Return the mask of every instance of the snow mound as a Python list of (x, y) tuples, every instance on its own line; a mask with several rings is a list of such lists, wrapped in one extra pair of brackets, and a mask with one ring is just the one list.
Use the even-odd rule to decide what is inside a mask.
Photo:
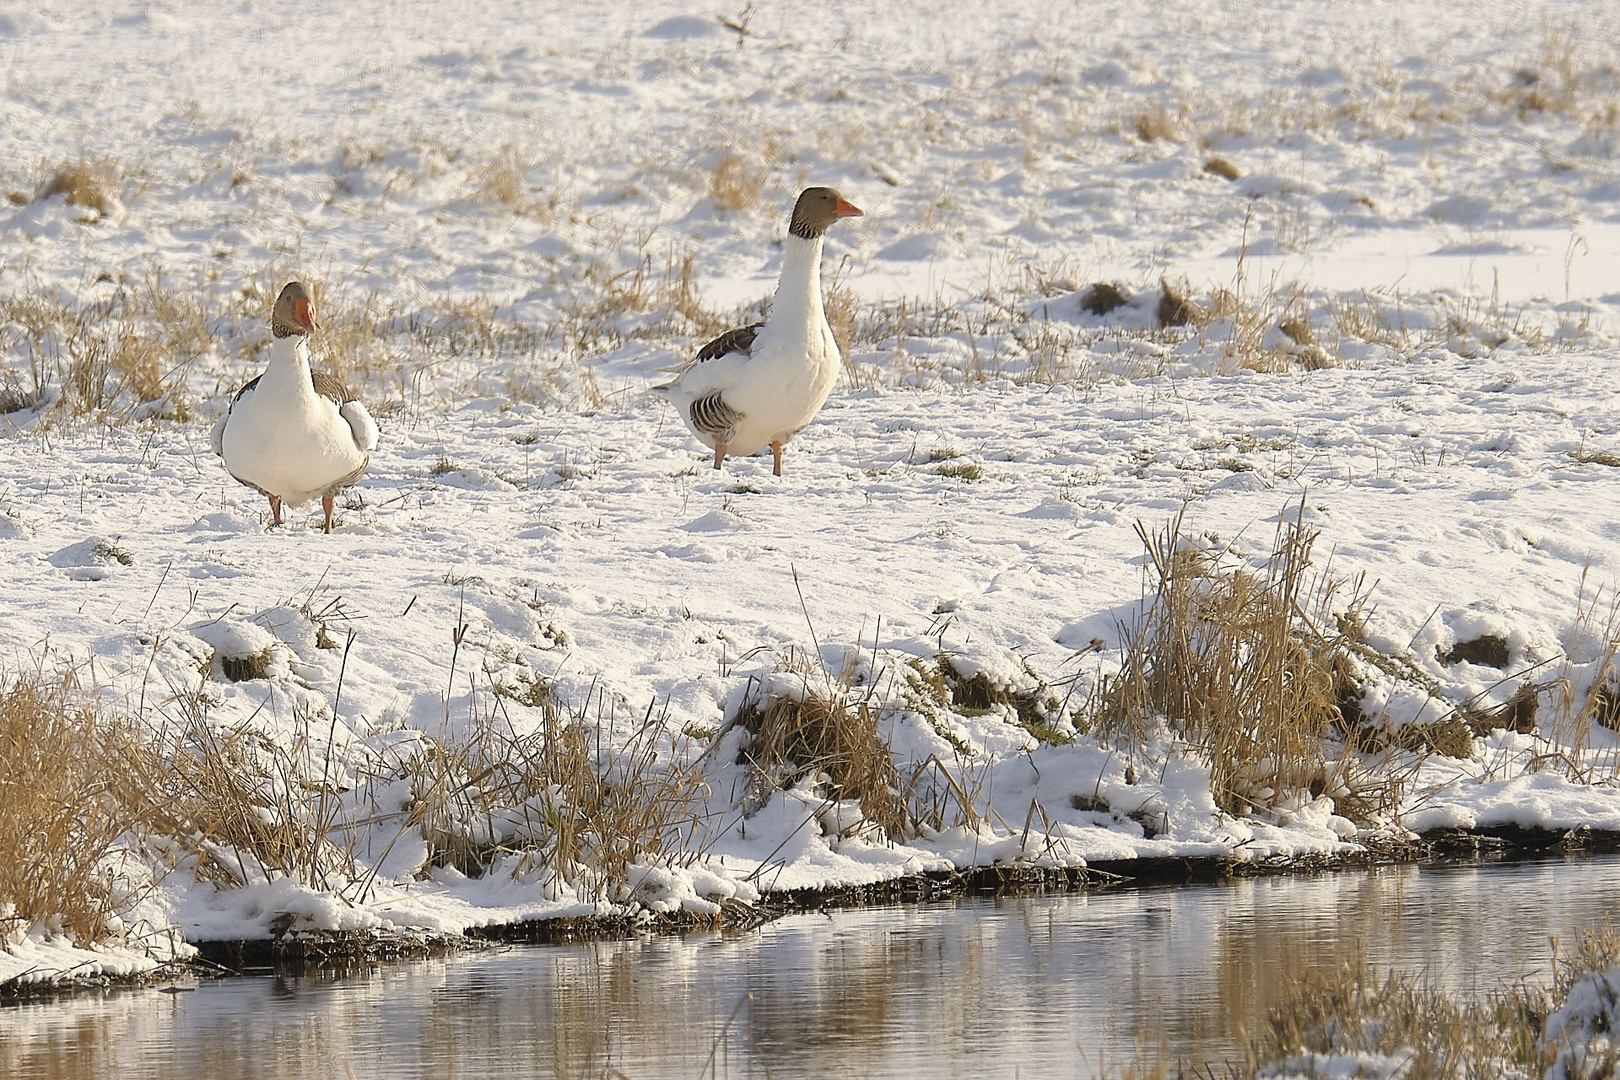
[(99, 581), (122, 568), (133, 565), (134, 557), (113, 540), (97, 536), (88, 538), (60, 549), (49, 556), (47, 561), (54, 566), (67, 571), (69, 577), (76, 580)]
[(198, 622), (189, 627), (190, 632), (213, 650), (211, 672), (215, 678), (236, 682), (252, 678), (285, 679), (291, 674), (289, 663), (293, 656), (292, 651), (267, 629), (249, 621), (228, 618)]

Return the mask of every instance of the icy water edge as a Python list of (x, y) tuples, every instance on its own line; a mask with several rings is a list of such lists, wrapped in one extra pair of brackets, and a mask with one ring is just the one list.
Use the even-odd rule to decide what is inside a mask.
[(1318, 876), (859, 909), (788, 917), (751, 932), (506, 948), (342, 973), (260, 976), (22, 1003), (0, 1008), (0, 1075), (16, 1078), (335, 1077), (699, 1077), (1102, 1076), (1144, 1052), (1202, 1064), (1237, 1057), (1244, 1029), (1256, 1027), (1299, 974), (1352, 959), (1424, 974), (1443, 986), (1488, 988), (1507, 980), (1551, 978), (1551, 938), (1603, 920), (1620, 900), (1620, 857), (1485, 864), (1391, 867)]

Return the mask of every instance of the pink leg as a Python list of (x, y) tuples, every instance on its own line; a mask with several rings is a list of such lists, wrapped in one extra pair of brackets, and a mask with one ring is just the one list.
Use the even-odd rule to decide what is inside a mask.
[(728, 450), (728, 444), (723, 442), (718, 442), (715, 447), (714, 468), (717, 470), (721, 469)]
[(281, 511), (281, 501), (279, 497), (274, 495), (269, 495), (268, 497), (272, 513), (272, 527), (279, 526), (282, 524)]
[(332, 533), (333, 529), (334, 498), (330, 496), (322, 497), (322, 505), (324, 516), (323, 532), (327, 534)]
[(778, 476), (782, 476), (782, 457), (784, 448), (784, 444), (779, 440), (773, 440), (770, 445), (773, 452), (774, 462), (774, 475)]

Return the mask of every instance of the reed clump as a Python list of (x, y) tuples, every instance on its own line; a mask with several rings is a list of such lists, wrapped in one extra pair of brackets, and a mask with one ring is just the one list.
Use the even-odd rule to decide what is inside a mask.
[(0, 690), (0, 877), (0, 942), (8, 932), (42, 924), (86, 944), (106, 938), (122, 903), (108, 860), (120, 846), (129, 815), (109, 791), (118, 768), (105, 750), (103, 737), (113, 724), (74, 698), (72, 673), (58, 680), (31, 674), (10, 678)]
[[(1555, 742), (1578, 750), (1591, 745), (1594, 725), (1620, 730), (1620, 597), (1611, 598), (1605, 606), (1602, 588), (1590, 588), (1584, 572), (1577, 591), (1577, 605), (1571, 641), (1558, 674), (1546, 685), (1550, 692), (1551, 712), (1540, 725), (1540, 730)], [(1596, 761), (1564, 756), (1571, 779), (1588, 782), (1620, 774), (1620, 753), (1600, 753)]]
[(1229, 564), (1230, 554), (1198, 548), (1183, 540), (1181, 515), (1157, 532), (1136, 526), (1148, 556), (1148, 606), (1136, 625), (1122, 629), (1120, 671), (1100, 682), (1094, 726), (1105, 739), (1136, 745), (1146, 742), (1161, 717), (1182, 740), (1209, 758), (1214, 798), (1222, 809), (1235, 814), (1276, 805), (1286, 793), (1340, 789), (1339, 766), (1328, 763), (1325, 743), (1342, 714), (1338, 704), (1347, 667), (1331, 606), (1342, 584), (1325, 574), (1309, 573), (1316, 531), (1303, 524), (1303, 506), (1291, 521), (1283, 515), (1272, 551), (1260, 570)]
[(1437, 1080), (1506, 1076), (1541, 1076), (1596, 1080), (1620, 1073), (1620, 1052), (1612, 1037), (1620, 1015), (1620, 937), (1610, 922), (1580, 929), (1571, 948), (1552, 938), (1554, 970), (1550, 986), (1522, 980), (1460, 994), (1441, 991), (1419, 977), (1393, 972), (1379, 976), (1363, 962), (1305, 972), (1283, 1004), (1271, 1010), (1266, 1022), (1250, 1043), (1247, 1063), (1234, 1076), (1310, 1075), (1360, 1066), (1367, 1072), (1382, 1072), (1399, 1061), (1398, 1076)]
[(183, 420), (192, 416), (185, 380), (193, 364), (213, 347), (202, 305), (168, 283), (155, 269), (145, 279), (114, 282), (108, 293), (88, 302), (68, 305), (58, 295), (17, 293), (0, 298), (0, 350), (27, 357), (0, 373), (0, 414), (32, 409), (51, 415), (114, 421), (152, 417)]
[(901, 781), (889, 746), (877, 729), (881, 706), (869, 697), (853, 697), (848, 688), (830, 684), (825, 692), (813, 688), (807, 680), (801, 686), (766, 694), (750, 693), (735, 722), (754, 736), (743, 752), (763, 792), (790, 787), (807, 778), (817, 778), (827, 798), (836, 801), (857, 800), (864, 816), (892, 838), (904, 838), (914, 831), (901, 790)]
[(315, 888), (342, 893), (361, 876), (340, 802), (340, 784), (324, 776), (326, 761), (316, 758), (313, 771), (306, 737), (288, 744), (250, 726), (215, 730), (196, 717), (181, 731), (167, 738), (128, 738), (117, 744), (116, 753), (126, 765), (115, 786), (123, 805), (141, 807), (139, 826), (146, 846), (171, 870), (189, 870), (193, 878), (223, 888), (237, 888), (287, 878)]
[[(602, 724), (592, 730), (585, 712), (568, 709), (547, 684), (537, 681), (520, 693), (497, 695), (497, 709), (460, 736), (431, 745), (408, 768), (413, 791), (408, 810), (410, 823), (427, 842), (431, 864), (452, 866), (471, 876), (483, 876), (508, 856), (513, 874), (536, 872), (552, 884), (582, 887), (616, 900), (629, 899), (631, 868), (637, 864), (695, 858), (698, 853), (683, 850), (678, 839), (685, 825), (695, 832), (706, 790), (697, 769), (681, 764), (663, 720), (650, 710), (616, 747), (602, 746)], [(526, 703), (540, 714), (538, 723), (524, 732), (504, 713), (507, 700)]]
[(1267, 1066), (1311, 1074), (1326, 1065), (1325, 1058), (1362, 1057), (1403, 1062), (1399, 1075), (1429, 1080), (1510, 1075), (1542, 1075), (1551, 1061), (1541, 1039), (1542, 1025), (1551, 1008), (1551, 998), (1543, 989), (1527, 984), (1510, 984), (1495, 990), (1456, 996), (1439, 990), (1419, 978), (1393, 971), (1380, 978), (1363, 964), (1345, 964), (1335, 969), (1308, 973), (1289, 1002), (1273, 1010), (1251, 1047), (1248, 1075), (1263, 1075)]

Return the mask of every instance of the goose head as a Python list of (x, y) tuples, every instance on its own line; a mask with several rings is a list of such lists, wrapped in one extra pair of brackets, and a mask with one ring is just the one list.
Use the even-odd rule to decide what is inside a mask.
[(308, 292), (302, 282), (292, 281), (285, 286), (278, 297), (272, 312), (272, 330), (275, 338), (308, 334), (316, 328), (313, 313), (313, 304)]
[(840, 218), (864, 216), (864, 212), (844, 198), (837, 190), (830, 187), (818, 186), (805, 189), (800, 195), (795, 205), (789, 230), (794, 235), (804, 239), (815, 239), (824, 235), (831, 224)]

